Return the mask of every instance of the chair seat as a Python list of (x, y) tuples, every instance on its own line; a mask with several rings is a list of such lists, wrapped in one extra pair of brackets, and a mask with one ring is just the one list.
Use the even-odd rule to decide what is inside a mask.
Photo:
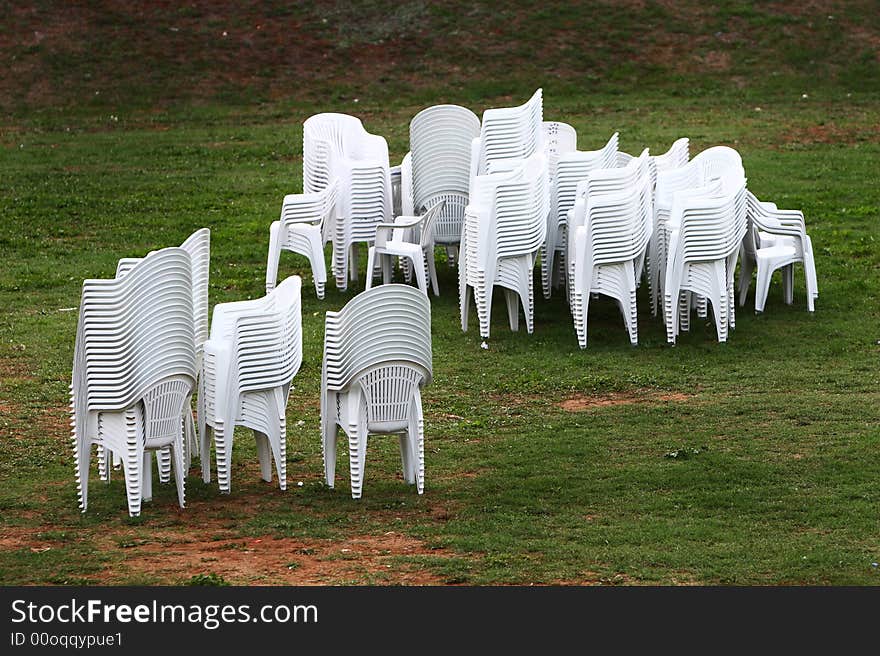
[(796, 248), (794, 246), (784, 245), (777, 245), (758, 249), (756, 253), (758, 259), (777, 259), (796, 256), (797, 252)]
[(399, 241), (388, 241), (383, 247), (375, 247), (377, 253), (407, 256), (419, 256), (422, 250), (421, 244)]

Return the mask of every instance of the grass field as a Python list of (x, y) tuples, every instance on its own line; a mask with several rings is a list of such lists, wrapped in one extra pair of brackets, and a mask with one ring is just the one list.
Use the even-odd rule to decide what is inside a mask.
[[(370, 2), (356, 12), (344, 3), (188, 4), (170, 11), (161, 3), (37, 3), (0, 9), (0, 51), (11, 63), (0, 88), (0, 584), (218, 583), (251, 584), (880, 584), (880, 373), (880, 59), (880, 19), (870, 3), (721, 3), (708, 9), (691, 2), (673, 10), (666, 2), (598, 3), (588, 9), (509, 2), (493, 10), (475, 3), (398, 3)], [(802, 271), (797, 268), (794, 306), (785, 306), (777, 277), (763, 315), (742, 307), (728, 344), (717, 344), (713, 324), (697, 322), (672, 348), (640, 289), (638, 347), (630, 347), (614, 302), (604, 298), (590, 304), (589, 349), (580, 351), (562, 295), (537, 300), (535, 334), (511, 333), (498, 297), (488, 351), (481, 348), (475, 317), (468, 332), (459, 330), (455, 271), (441, 265), (441, 298), (432, 298), (435, 379), (426, 392), (426, 492), (421, 498), (402, 481), (395, 438), (375, 437), (369, 444), (363, 500), (350, 500), (346, 451), (341, 446), (335, 491), (322, 483), (318, 404), (324, 312), (340, 308), (364, 283), (351, 290), (316, 301), (305, 259), (282, 254), (280, 275), (303, 275), (304, 362), (288, 403), (288, 491), (261, 481), (250, 432), (237, 431), (231, 496), (201, 482), (197, 465), (187, 479), (187, 509), (178, 509), (173, 486), (158, 485), (139, 519), (128, 519), (121, 475), (105, 487), (93, 475), (88, 514), (78, 512), (66, 406), (81, 280), (112, 275), (118, 259), (179, 243), (197, 227), (212, 228), (211, 304), (262, 295), (268, 234), (283, 195), (301, 190), (302, 121), (321, 110), (358, 114), (369, 131), (387, 137), (394, 164), (406, 153), (409, 119), (429, 103), (456, 102), (474, 110), (519, 103), (542, 85), (546, 118), (573, 124), (582, 150), (598, 148), (618, 129), (623, 150), (662, 152), (678, 136), (689, 136), (692, 155), (713, 144), (731, 145), (742, 153), (750, 190), (782, 207), (802, 209), (814, 244), (820, 292), (815, 315), (807, 313)]]

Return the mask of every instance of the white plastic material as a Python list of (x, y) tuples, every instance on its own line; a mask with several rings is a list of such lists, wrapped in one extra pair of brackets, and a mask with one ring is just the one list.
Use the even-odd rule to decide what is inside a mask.
[[(745, 175), (740, 155), (734, 149), (724, 146), (716, 146), (705, 150), (684, 166), (662, 170), (658, 169), (655, 192), (654, 228), (656, 236), (651, 246), (652, 258), (652, 268), (649, 272), (649, 284), (656, 301), (663, 297), (667, 262), (669, 258), (668, 248), (671, 231), (669, 220), (674, 195), (679, 191), (698, 188), (704, 186), (713, 178), (722, 177), (734, 184)], [(705, 315), (705, 300), (698, 299), (700, 317)], [(688, 312), (682, 318), (681, 329), (688, 330)]]
[(772, 274), (777, 269), (783, 268), (782, 278), (785, 302), (790, 305), (793, 301), (793, 265), (800, 262), (804, 267), (808, 310), (813, 313), (815, 300), (818, 296), (818, 287), (811, 238), (806, 232), (803, 214), (796, 210), (780, 210), (774, 204), (759, 201), (751, 192), (747, 192), (748, 231), (743, 241), (739, 286), (740, 290), (740, 306), (744, 305), (747, 297), (752, 272), (757, 264), (757, 276), (755, 310), (763, 313)]
[[(654, 224), (655, 217), (651, 216), (652, 226), (651, 235), (646, 253), (646, 266), (648, 289), (652, 315), (656, 316), (662, 303), (661, 276), (666, 267), (660, 262), (665, 258), (665, 252), (660, 250), (659, 240), (662, 230), (655, 229)], [(661, 173), (683, 167), (689, 163), (689, 138), (678, 138), (670, 147), (667, 152), (651, 157), (652, 191), (656, 213), (657, 199), (657, 176)]]
[(546, 121), (542, 123), (544, 151), (548, 161), (548, 181), (550, 192), (551, 210), (548, 214), (548, 226), (545, 241), (541, 248), (540, 254), (542, 274), (542, 290), (545, 299), (549, 299), (554, 270), (552, 266), (554, 262), (557, 227), (553, 209), (555, 197), (556, 175), (559, 160), (564, 154), (577, 151), (577, 134), (574, 128), (566, 123)]
[(367, 133), (359, 119), (345, 114), (323, 113), (311, 117), (304, 122), (303, 171), (304, 192), (308, 194), (323, 191), (335, 177), (338, 181), (337, 209), (334, 224), (327, 232), (333, 243), (332, 269), (338, 290), (346, 290), (349, 278), (357, 281), (357, 243), (373, 244), (377, 224), (391, 221), (393, 199), (387, 142), (383, 137)]
[(101, 469), (106, 472), (106, 459), (109, 454), (120, 456), (125, 478), (129, 515), (140, 515), (142, 500), (150, 498), (150, 451), (171, 447), (179, 504), (185, 504), (184, 425), (182, 419), (192, 394), (196, 376), (193, 303), (192, 258), (183, 248), (168, 248), (151, 253), (138, 261), (130, 261), (117, 279), (84, 281), (77, 329), (71, 387), (72, 442), (74, 447), (81, 509), (85, 512), (88, 502), (88, 483), (91, 445), (104, 447), (99, 455)]
[(490, 317), (494, 285), (505, 287), (510, 330), (518, 330), (520, 301), (523, 305), (528, 333), (533, 333), (534, 297), (532, 270), (539, 250), (545, 239), (549, 206), (546, 157), (540, 150), (526, 160), (522, 160), (510, 171), (478, 176), (475, 180), (470, 203), (466, 209), (459, 272), (459, 295), (462, 330), (467, 330), (470, 296), (468, 288), (472, 288), (476, 304), (481, 337), (488, 340), (490, 333)]
[(470, 170), (470, 199), (473, 203), (474, 182), (477, 177), (492, 172), (491, 163), (497, 160), (519, 160), (528, 158), (535, 153), (543, 152), (543, 112), (542, 89), (538, 88), (528, 102), (518, 107), (487, 109), (483, 114), (479, 137), (473, 140), (471, 149)]
[(266, 291), (270, 292), (275, 288), (281, 251), (286, 250), (306, 256), (310, 262), (317, 299), (324, 299), (327, 277), (324, 256), (324, 246), (330, 240), (334, 227), (338, 188), (338, 181), (334, 178), (321, 190), (313, 193), (289, 194), (284, 197), (282, 205), (280, 219), (271, 223), (266, 278)]
[(231, 464), (234, 426), (244, 426), (253, 430), (263, 479), (270, 482), (272, 478), (271, 458), (275, 461), (280, 489), (286, 489), (286, 406), (292, 380), (300, 368), (302, 356), (301, 281), (300, 276), (291, 276), (264, 297), (256, 300), (219, 304), (214, 307), (210, 339), (204, 345), (205, 354), (200, 391), (204, 410), (199, 416), (203, 481), (210, 482), (210, 443), (213, 432), (216, 453), (218, 482), (221, 492), (229, 493), (231, 488)]
[(574, 289), (572, 309), (579, 345), (584, 349), (587, 345), (588, 308), (591, 295), (600, 294), (610, 296), (618, 302), (631, 343), (638, 343), (636, 289), (651, 228), (652, 199), (649, 157), (647, 149), (637, 158), (630, 158), (628, 164), (622, 168), (598, 169), (591, 172), (578, 186), (578, 198), (572, 211), (572, 225), (576, 227), (573, 237)]
[(735, 327), (735, 308), (733, 288), (733, 275), (742, 240), (747, 231), (745, 177), (730, 177), (728, 168), (721, 178), (713, 178), (706, 187), (676, 192), (673, 197), (672, 208), (668, 223), (670, 233), (664, 289), (664, 315), (666, 320), (667, 340), (674, 345), (683, 320), (690, 315), (690, 303), (688, 292), (705, 298), (711, 303), (719, 342), (726, 341), (731, 328)]
[(446, 247), (448, 253), (453, 254), (459, 246), (465, 210), (468, 200), (470, 173), (471, 143), (480, 135), (480, 119), (467, 108), (455, 105), (436, 105), (420, 111), (410, 122), (410, 151), (401, 164), (401, 214), (408, 216), (419, 215), (440, 202), (446, 203), (434, 226), (433, 237), (435, 244)]
[[(180, 246), (189, 253), (191, 260), (193, 316), (196, 358), (195, 364), (197, 375), (201, 370), (203, 351), (203, 343), (208, 339), (208, 299), (210, 260), (210, 229), (202, 228), (194, 232)], [(191, 402), (187, 402), (183, 417), (185, 424), (184, 454), (185, 470), (189, 470), (193, 454), (199, 454), (199, 442), (196, 432)], [(171, 448), (164, 448), (157, 453), (157, 463), (160, 481), (166, 483), (170, 481), (171, 473)], [(123, 276), (143, 258), (123, 258), (118, 261), (116, 278)], [(101, 480), (108, 480), (109, 473), (103, 447), (98, 446)], [(113, 454), (114, 466), (119, 464), (119, 454)], [(146, 472), (144, 482), (149, 483)]]
[(430, 304), (426, 295), (411, 286), (391, 284), (376, 287), (359, 294), (338, 312), (327, 312), (326, 319), (321, 391), (322, 445), (326, 482), (332, 488), (335, 482), (338, 426), (347, 434), (352, 498), (361, 498), (368, 434), (399, 434), (404, 479), (410, 484), (415, 483), (419, 494), (424, 491), (424, 433), (420, 389), (429, 383), (432, 375), (431, 325)]
[(444, 209), (445, 201), (441, 200), (419, 217), (400, 216), (392, 223), (378, 225), (374, 246), (369, 247), (367, 270), (367, 289), (371, 289), (375, 265), (381, 265), (384, 284), (391, 283), (392, 257), (406, 258), (411, 262), (419, 288), (427, 295), (428, 291), (427, 285), (429, 279), (436, 297), (440, 295), (434, 257), (434, 227)]
[(545, 244), (546, 258), (542, 250), (542, 275), (543, 291), (545, 298), (550, 298), (552, 283), (565, 283), (570, 294), (573, 290), (574, 271), (573, 261), (568, 252), (569, 212), (574, 206), (578, 185), (594, 170), (616, 167), (619, 134), (615, 132), (602, 149), (594, 151), (569, 151), (559, 155), (550, 189), (551, 207), (548, 217), (548, 226)]

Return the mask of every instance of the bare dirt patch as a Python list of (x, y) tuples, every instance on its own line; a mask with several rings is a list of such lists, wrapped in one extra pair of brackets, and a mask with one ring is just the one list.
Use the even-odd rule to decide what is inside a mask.
[(603, 407), (638, 404), (652, 404), (672, 402), (682, 402), (690, 400), (691, 396), (681, 393), (670, 393), (623, 392), (597, 396), (580, 396), (567, 399), (557, 404), (561, 408), (569, 412), (581, 412)]
[(855, 126), (841, 126), (834, 123), (826, 123), (794, 127), (782, 135), (780, 139), (781, 144), (788, 146), (825, 144), (826, 145), (850, 145), (860, 142), (867, 142), (880, 143), (880, 126), (869, 126), (865, 125)]
[(145, 544), (134, 543), (125, 549), (123, 561), (108, 567), (101, 575), (102, 582), (130, 579), (144, 573), (155, 583), (180, 583), (200, 574), (215, 574), (234, 584), (289, 585), (326, 585), (352, 583), (376, 583), (406, 585), (425, 585), (442, 583), (441, 579), (412, 564), (398, 561), (399, 557), (426, 556), (437, 557), (440, 553), (427, 547), (420, 540), (394, 532), (376, 535), (357, 535), (338, 540), (316, 540), (267, 536), (212, 539), (202, 534), (182, 532), (164, 535), (162, 541), (151, 541)]

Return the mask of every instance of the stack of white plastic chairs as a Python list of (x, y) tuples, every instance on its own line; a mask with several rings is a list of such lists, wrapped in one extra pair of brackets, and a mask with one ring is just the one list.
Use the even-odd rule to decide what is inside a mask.
[(761, 201), (751, 193), (747, 191), (748, 231), (743, 243), (739, 284), (741, 306), (745, 304), (750, 284), (752, 271), (757, 267), (755, 306), (756, 312), (763, 312), (768, 292), (772, 273), (779, 268), (783, 269), (782, 278), (785, 302), (790, 305), (793, 301), (793, 265), (800, 262), (804, 268), (808, 311), (814, 312), (815, 299), (819, 296), (811, 238), (806, 232), (803, 214), (797, 210), (780, 210), (774, 203)]
[(702, 187), (682, 190), (674, 194), (668, 222), (669, 236), (664, 288), (664, 312), (668, 342), (674, 344), (678, 335), (690, 313), (692, 296), (696, 295), (712, 305), (718, 341), (726, 342), (730, 329), (735, 328), (735, 311), (733, 277), (742, 241), (747, 229), (746, 200), (746, 181), (741, 168), (727, 166), (722, 168), (709, 167), (707, 183)]
[(615, 132), (602, 149), (591, 151), (571, 151), (560, 155), (557, 163), (555, 177), (551, 190), (551, 208), (548, 216), (547, 255), (548, 264), (546, 275), (542, 266), (545, 297), (549, 296), (550, 290), (548, 283), (552, 283), (554, 278), (565, 283), (571, 303), (574, 287), (574, 264), (573, 241), (569, 242), (568, 235), (573, 234), (576, 227), (572, 211), (577, 197), (583, 194), (583, 188), (578, 192), (579, 185), (595, 170), (613, 168), (617, 164), (619, 134)]
[(437, 105), (422, 110), (410, 122), (410, 151), (401, 163), (401, 213), (406, 216), (421, 215), (424, 211), (440, 202), (445, 202), (444, 208), (434, 225), (434, 241), (436, 245), (445, 247), (452, 261), (458, 249), (469, 191), (471, 149), (473, 140), (480, 135), (480, 119), (468, 109), (457, 105)]
[[(704, 150), (691, 161), (682, 166), (658, 170), (656, 175), (654, 225), (655, 237), (651, 245), (652, 269), (649, 273), (652, 295), (661, 306), (668, 258), (668, 247), (671, 231), (669, 220), (674, 195), (680, 191), (702, 187), (712, 178), (723, 172), (728, 172), (731, 176), (744, 175), (741, 158), (734, 149), (724, 146), (716, 146)], [(698, 298), (698, 310), (701, 316), (705, 316), (705, 301)], [(682, 329), (687, 330), (687, 317), (683, 317)]]
[[(657, 242), (664, 233), (663, 229), (654, 229), (655, 216), (651, 216), (652, 224), (651, 236), (646, 255), (646, 266), (647, 280), (652, 313), (655, 317), (662, 304), (661, 275), (665, 268), (665, 249), (665, 242)], [(658, 209), (657, 194), (657, 179), (659, 174), (686, 166), (689, 161), (689, 138), (678, 138), (665, 153), (651, 157), (652, 191), (654, 202), (654, 215), (660, 212), (664, 217), (668, 217), (668, 198), (662, 209)]]
[(568, 238), (574, 240), (574, 289), (572, 313), (580, 347), (586, 348), (589, 299), (593, 293), (611, 296), (618, 302), (631, 343), (638, 343), (636, 290), (650, 233), (652, 205), (652, 181), (647, 148), (638, 158), (631, 158), (623, 168), (597, 169), (591, 172), (579, 186), (578, 198), (572, 211), (575, 233)]
[(272, 480), (271, 461), (274, 457), (280, 488), (286, 490), (286, 408), (291, 382), (302, 364), (301, 278), (292, 275), (264, 297), (254, 300), (219, 304), (214, 307), (210, 339), (204, 345), (204, 360), (200, 395), (203, 399), (199, 416), (203, 481), (210, 482), (210, 440), (213, 431), (216, 454), (218, 482), (221, 492), (228, 493), (231, 487), (231, 463), (234, 427), (238, 425), (253, 429), (262, 478), (267, 481)]
[(566, 123), (545, 121), (542, 125), (543, 131), (544, 150), (548, 161), (548, 175), (551, 209), (547, 218), (548, 222), (547, 233), (540, 252), (542, 280), (542, 290), (545, 299), (550, 299), (551, 286), (555, 272), (553, 268), (558, 237), (558, 221), (554, 211), (557, 199), (556, 182), (556, 174), (560, 158), (568, 153), (577, 151), (577, 134), (575, 129)]
[(183, 248), (167, 248), (152, 253), (128, 267), (114, 280), (84, 280), (75, 347), (71, 390), (72, 438), (74, 448), (81, 509), (85, 512), (88, 502), (88, 483), (91, 447), (94, 443), (103, 446), (104, 452), (119, 455), (123, 468), (130, 516), (140, 515), (142, 499), (151, 497), (149, 460), (145, 460), (145, 453), (171, 447), (179, 504), (185, 504), (184, 419), (196, 380), (192, 271), (191, 255)]
[(469, 286), (473, 291), (480, 327), (480, 336), (487, 340), (490, 335), (490, 318), (494, 285), (505, 287), (509, 323), (512, 330), (518, 330), (520, 301), (523, 305), (528, 333), (533, 333), (534, 311), (534, 296), (532, 272), (538, 253), (546, 235), (549, 196), (546, 158), (540, 151), (520, 162), (510, 171), (478, 176), (475, 180), (470, 203), (466, 210), (459, 273), (459, 294), (462, 330), (467, 330), (470, 299)]
[(487, 109), (483, 113), (479, 137), (472, 141), (470, 164), (470, 181), (471, 197), (473, 197), (473, 186), (478, 176), (493, 172), (492, 162), (498, 162), (505, 168), (509, 169), (509, 165), (504, 164), (504, 160), (513, 160), (529, 158), (534, 153), (543, 151), (543, 113), (542, 90), (538, 88), (528, 102), (518, 107)]
[(339, 186), (335, 220), (327, 228), (333, 242), (333, 254), (332, 269), (339, 290), (347, 289), (348, 279), (357, 280), (357, 244), (361, 242), (372, 244), (377, 225), (392, 218), (392, 192), (387, 142), (383, 137), (367, 133), (359, 118), (342, 114), (325, 113), (312, 116), (304, 122), (303, 173), (304, 192), (308, 194), (322, 191), (337, 177)]
[(281, 251), (286, 250), (306, 256), (310, 262), (317, 299), (324, 299), (327, 276), (324, 255), (324, 246), (330, 239), (331, 233), (335, 226), (335, 216), (338, 192), (338, 181), (334, 178), (321, 190), (310, 193), (284, 195), (280, 218), (271, 224), (266, 279), (266, 291), (270, 292), (275, 288)]
[(368, 434), (399, 434), (404, 479), (410, 484), (415, 483), (419, 494), (424, 490), (424, 431), (420, 389), (431, 381), (432, 372), (431, 319), (428, 297), (417, 289), (406, 285), (390, 284), (373, 288), (358, 295), (338, 312), (327, 312), (326, 319), (321, 391), (322, 442), (326, 482), (332, 488), (335, 482), (337, 426), (347, 434), (352, 498), (360, 498), (362, 491)]
[[(202, 228), (196, 231), (181, 244), (181, 248), (189, 252), (191, 264), (194, 331), (197, 376), (201, 369), (204, 343), (208, 336), (208, 296), (210, 265), (210, 229)], [(185, 469), (189, 469), (193, 453), (198, 454), (199, 442), (196, 434), (191, 402), (187, 402), (183, 412), (183, 417), (185, 430), (184, 447)], [(171, 471), (171, 447), (158, 450), (157, 459), (160, 481), (166, 483), (170, 481)], [(121, 258), (117, 265), (116, 277), (120, 278), (143, 258)], [(100, 476), (102, 480), (109, 480), (108, 463), (102, 446), (98, 446)], [(150, 495), (148, 475), (151, 469), (148, 465), (145, 472), (146, 495)], [(120, 464), (119, 453), (112, 456), (114, 466)], [(148, 451), (145, 455), (145, 462), (149, 465), (151, 456)]]

